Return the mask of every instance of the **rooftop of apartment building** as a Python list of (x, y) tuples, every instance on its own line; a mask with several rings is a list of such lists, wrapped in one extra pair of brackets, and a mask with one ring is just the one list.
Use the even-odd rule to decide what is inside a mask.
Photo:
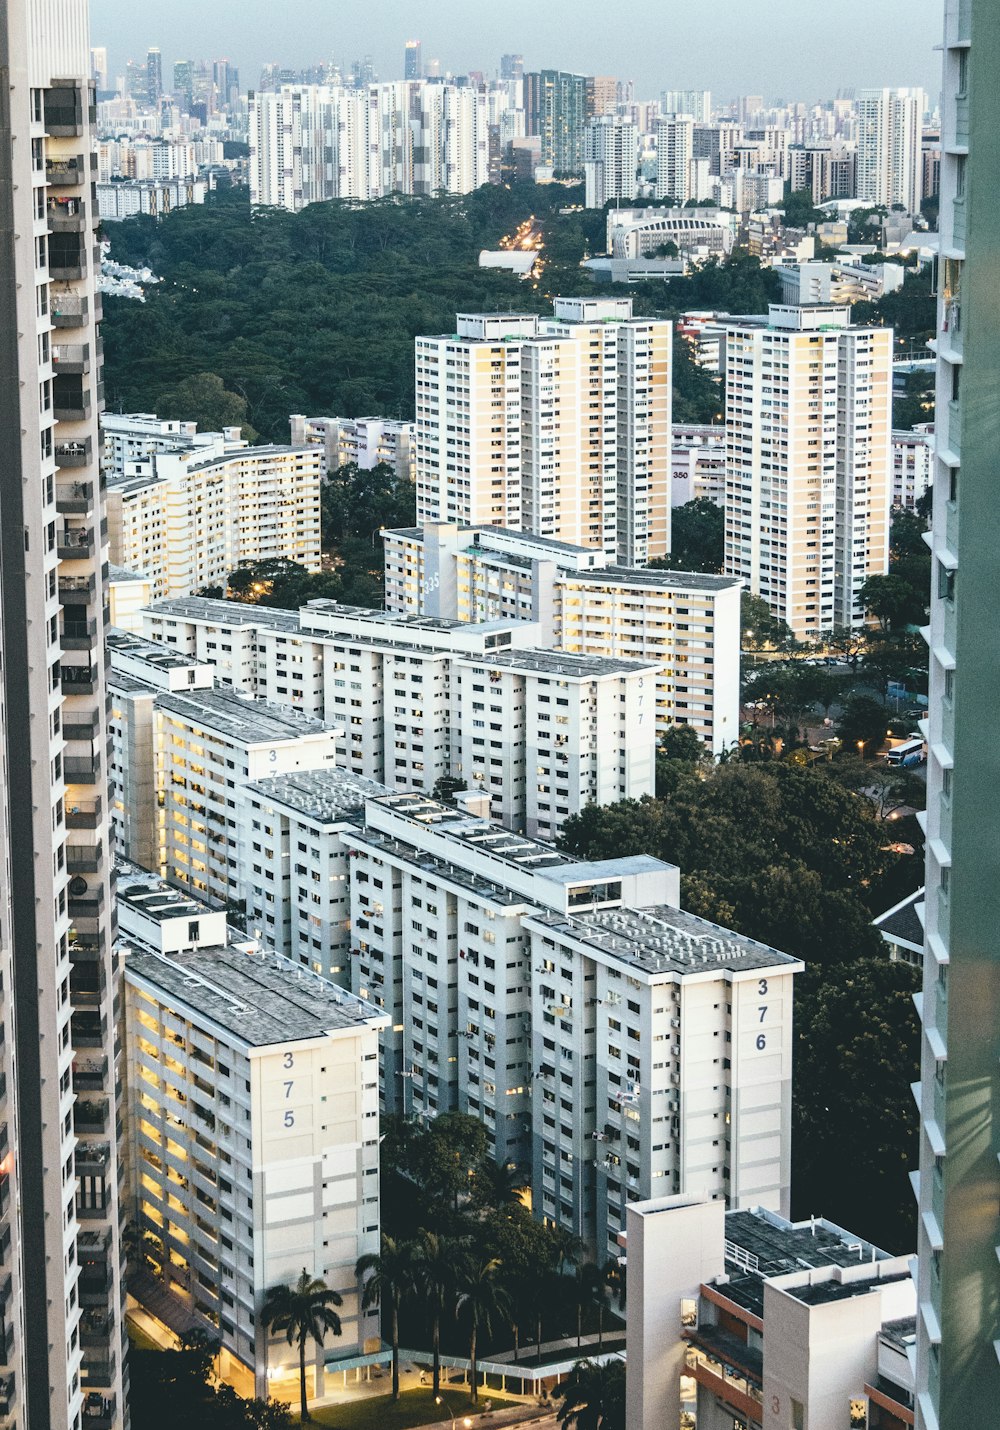
[(111, 626), (107, 632), (106, 641), (110, 657), (113, 663), (115, 654), (135, 658), (158, 669), (187, 669), (192, 665), (192, 660), (160, 642), (146, 639), (133, 633)]
[(127, 567), (109, 563), (108, 572), (108, 578), (110, 582), (147, 582), (149, 578), (143, 573)]
[(693, 592), (706, 591), (714, 592), (743, 586), (739, 577), (645, 568), (612, 567), (577, 571), (565, 573), (570, 580), (596, 585), (612, 583), (663, 590), (688, 590)]
[(911, 1316), (884, 1323), (880, 1332), (880, 1337), (893, 1345), (905, 1354), (914, 1347), (916, 1336), (916, 1316)]
[(625, 908), (570, 915), (544, 915), (541, 920), (554, 930), (592, 947), (596, 953), (608, 955), (650, 976), (662, 973), (689, 975), (712, 970), (742, 972), (781, 966), (796, 972), (803, 967), (800, 961), (769, 946), (729, 930), (680, 909), (662, 905), (640, 908)]
[(659, 666), (656, 662), (631, 659), (584, 655), (548, 650), (519, 649), (485, 654), (470, 654), (464, 659), (486, 667), (560, 677), (569, 680), (587, 680), (595, 678), (634, 675), (646, 670), (658, 673)]
[(294, 811), (318, 823), (335, 825), (353, 816), (363, 816), (365, 801), (387, 794), (386, 787), (375, 781), (340, 768), (314, 771), (296, 771), (267, 778), (247, 785), (246, 789), (252, 795)]
[(200, 620), (214, 625), (238, 627), (265, 627), (292, 632), (300, 630), (299, 612), (219, 599), (193, 596), (176, 598), (164, 598), (152, 601), (146, 609), (157, 615), (185, 620)]
[(117, 875), (116, 900), (119, 905), (131, 907), (156, 922), (183, 917), (194, 919), (214, 910), (202, 900), (168, 885), (160, 876), (130, 861), (116, 857), (115, 866)]
[(107, 478), (108, 488), (127, 495), (168, 480), (167, 473), (159, 468), (157, 459), (165, 456), (170, 458), (187, 457), (185, 473), (200, 473), (238, 461), (250, 461), (257, 464), (268, 457), (300, 454), (319, 461), (318, 450), (312, 446), (293, 447), (275, 444), (250, 447), (245, 445), (232, 447), (224, 451), (211, 451), (206, 455), (201, 455), (207, 446), (204, 442), (181, 438), (168, 452), (152, 453), (141, 460), (149, 462), (147, 470), (133, 474), (109, 472)]
[(319, 719), (307, 716), (288, 708), (241, 696), (232, 691), (217, 689), (183, 693), (161, 693), (157, 700), (157, 708), (177, 715), (194, 728), (206, 728), (246, 745), (290, 740), (330, 730), (334, 727)]
[(385, 1022), (377, 1010), (318, 975), (274, 953), (259, 951), (250, 944), (195, 949), (166, 955), (140, 950), (129, 951), (125, 958), (126, 977), (150, 984), (171, 1007), (190, 1009), (193, 1020), (210, 1022), (223, 1030), (228, 1038), (249, 1048), (259, 1048)]

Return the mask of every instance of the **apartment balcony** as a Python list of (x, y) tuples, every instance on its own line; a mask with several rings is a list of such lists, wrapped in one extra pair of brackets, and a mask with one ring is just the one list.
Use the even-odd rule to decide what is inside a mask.
[[(65, 515), (86, 515), (93, 510), (94, 502), (94, 483), (86, 481), (72, 481), (56, 484), (56, 508), (59, 513)], [(89, 437), (84, 443), (65, 444), (65, 461), (60, 455), (60, 448), (56, 448), (56, 461), (61, 466), (84, 466), (90, 461), (91, 445)]]
[[(61, 677), (64, 694), (68, 695), (87, 694), (94, 694), (98, 686), (98, 671), (96, 667), (71, 665), (61, 667)], [(68, 827), (95, 827), (93, 826), (73, 826)]]
[(89, 373), (91, 368), (91, 350), (89, 344), (53, 344), (51, 351), (51, 358), (54, 371), (58, 374), (68, 374), (79, 375)]
[(101, 840), (92, 845), (66, 845), (67, 869), (70, 875), (98, 872), (103, 862), (103, 844)]
[(79, 929), (74, 929), (69, 947), (70, 959), (72, 966), (99, 963), (103, 960), (104, 946), (104, 935), (100, 930), (90, 933), (81, 933)]
[(83, 1011), (73, 1014), (71, 1022), (71, 1043), (74, 1048), (103, 1047), (107, 1037), (107, 1019), (96, 1012)]
[(111, 1430), (115, 1422), (115, 1409), (116, 1403), (114, 1395), (106, 1395), (90, 1392), (86, 1397), (83, 1410), (82, 1423), (84, 1430)]
[(74, 1130), (84, 1135), (95, 1135), (107, 1131), (109, 1120), (109, 1104), (107, 1099), (88, 1099), (77, 1101), (74, 1107)]
[[(54, 329), (69, 329), (82, 327), (88, 323), (90, 315), (90, 305), (87, 297), (69, 293), (53, 293), (50, 300), (50, 316)], [(95, 321), (100, 316), (95, 310)]]
[(56, 161), (52, 160), (46, 161), (46, 181), (49, 187), (59, 188), (83, 186), (88, 180), (89, 168), (84, 154)]
[(0, 1324), (0, 1367), (5, 1369), (13, 1364), (14, 1340), (14, 1327), (13, 1322), (4, 1317)]
[(64, 778), (68, 784), (93, 784), (99, 782), (102, 766), (99, 751), (93, 751), (90, 755), (78, 757), (74, 756), (64, 756), (63, 761)]
[[(89, 465), (92, 459), (92, 446), (90, 437), (82, 441), (70, 442), (55, 445), (55, 456), (58, 467), (62, 469), (83, 467)], [(63, 501), (82, 500), (66, 486), (65, 495), (61, 495), (57, 487), (57, 510), (63, 513), (74, 512), (87, 512), (93, 507), (93, 490), (91, 485), (88, 494), (90, 498), (86, 506), (73, 506), (61, 505)], [(88, 486), (91, 484), (75, 483), (77, 487)]]
[(49, 198), (46, 207), (46, 219), (50, 233), (83, 233), (86, 225), (86, 206), (82, 200), (74, 197), (66, 198)]
[(80, 379), (79, 375), (57, 373), (53, 383), (53, 412), (58, 421), (83, 421), (89, 418), (93, 410), (93, 400), (90, 390)]
[(96, 535), (94, 527), (81, 526), (66, 526), (59, 534), (57, 540), (57, 554), (61, 560), (88, 559), (94, 555)]
[(84, 91), (77, 82), (56, 84), (44, 91), (44, 120), (47, 133), (53, 137), (74, 137), (83, 134), (84, 110)]
[(50, 233), (48, 248), (48, 266), (50, 277), (57, 281), (76, 281), (86, 276), (88, 269), (88, 254), (83, 233)]
[(81, 1368), (81, 1384), (85, 1392), (90, 1393), (98, 1389), (104, 1390), (113, 1386), (117, 1365), (117, 1358), (114, 1351), (108, 1345), (100, 1349), (95, 1349), (88, 1352), (84, 1350)]
[[(84, 1349), (106, 1347), (114, 1325), (112, 1317), (105, 1311), (99, 1308), (94, 1308), (81, 1314), (79, 1325), (80, 1343)], [(88, 1236), (94, 1233), (83, 1233), (77, 1244), (83, 1236)]]
[(97, 588), (97, 582), (96, 575), (82, 576), (68, 575), (60, 571), (58, 579), (58, 591), (60, 600), (64, 605), (73, 604), (88, 604), (96, 594)]
[(88, 620), (64, 620), (60, 634), (60, 643), (64, 651), (75, 650), (92, 650), (98, 639), (98, 625), (97, 618), (93, 617)]
[(99, 1059), (75, 1059), (73, 1066), (73, 1090), (77, 1093), (93, 1091), (103, 1091), (106, 1086), (108, 1074), (108, 1059), (106, 1057)]

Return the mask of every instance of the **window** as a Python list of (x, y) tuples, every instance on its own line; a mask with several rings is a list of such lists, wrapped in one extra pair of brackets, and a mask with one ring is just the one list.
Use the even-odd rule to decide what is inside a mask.
[(791, 1419), (791, 1424), (792, 1430), (805, 1430), (805, 1419), (803, 1403), (791, 1397), (790, 1403)]

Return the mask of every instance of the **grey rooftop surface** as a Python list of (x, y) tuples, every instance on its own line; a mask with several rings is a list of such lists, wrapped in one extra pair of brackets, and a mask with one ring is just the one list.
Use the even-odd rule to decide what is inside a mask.
[(919, 951), (923, 950), (925, 937), (923, 921), (918, 911), (925, 903), (925, 889), (921, 888), (874, 920), (874, 925), (886, 940), (895, 943), (900, 943)]
[(126, 980), (141, 980), (154, 987), (169, 1007), (188, 1010), (192, 1021), (220, 1026), (232, 1039), (249, 1047), (264, 1047), (372, 1024), (382, 1025), (385, 1020), (378, 1010), (316, 974), (276, 954), (247, 951), (240, 946), (218, 947), (162, 955), (143, 951), (129, 951), (124, 961)]
[(110, 563), (108, 569), (110, 582), (145, 582), (149, 579), (145, 574), (131, 568)]
[(334, 727), (288, 708), (246, 698), (228, 690), (202, 690), (189, 693), (172, 692), (159, 694), (157, 708), (180, 716), (194, 726), (204, 728), (223, 735), (241, 744), (265, 743), (271, 741), (285, 741), (330, 730)]
[(285, 806), (315, 821), (332, 825), (363, 812), (365, 801), (387, 794), (387, 788), (378, 782), (339, 768), (309, 771), (296, 771), (274, 776), (249, 784), (245, 787), (250, 795)]
[(296, 612), (207, 597), (182, 597), (178, 598), (161, 598), (150, 603), (145, 609), (160, 617), (201, 621), (215, 625), (239, 627), (263, 627), (295, 632), (299, 630), (299, 618)]
[(905, 1353), (915, 1344), (916, 1334), (916, 1316), (911, 1316), (885, 1323), (882, 1327), (880, 1332), (881, 1338), (892, 1344)]
[(797, 971), (804, 965), (791, 956), (687, 912), (666, 905), (608, 910), (586, 914), (541, 916), (540, 922), (646, 973), (692, 974), (717, 969), (740, 972), (784, 965)]
[(598, 585), (616, 584), (634, 586), (644, 586), (661, 590), (708, 591), (713, 592), (741, 586), (743, 581), (738, 577), (644, 568), (613, 567), (565, 572), (566, 579), (576, 582)]
[(577, 680), (621, 675), (635, 675), (645, 671), (658, 672), (660, 667), (657, 661), (585, 655), (546, 649), (515, 649), (510, 651), (464, 654), (460, 657), (464, 662), (480, 666), (564, 677)]
[(159, 669), (186, 669), (198, 663), (195, 658), (186, 656), (158, 641), (146, 639), (140, 636), (116, 627), (109, 627), (105, 640), (112, 660), (116, 653), (137, 659)]

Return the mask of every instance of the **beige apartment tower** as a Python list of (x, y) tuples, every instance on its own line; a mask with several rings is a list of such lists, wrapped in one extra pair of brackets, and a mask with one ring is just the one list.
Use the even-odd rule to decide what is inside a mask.
[(102, 405), (100, 308), (95, 286), (93, 99), (87, 6), (84, 0), (9, 0), (0, 10), (0, 522), (3, 763), (0, 769), (0, 971), (2, 975), (0, 1057), (0, 1243), (3, 1318), (0, 1339), (0, 1414), (32, 1430), (113, 1430), (127, 1423), (120, 1242), (114, 1007), (119, 973), (112, 954), (113, 914), (108, 862), (104, 629), (108, 554), (103, 491), (98, 465), (97, 420)]

